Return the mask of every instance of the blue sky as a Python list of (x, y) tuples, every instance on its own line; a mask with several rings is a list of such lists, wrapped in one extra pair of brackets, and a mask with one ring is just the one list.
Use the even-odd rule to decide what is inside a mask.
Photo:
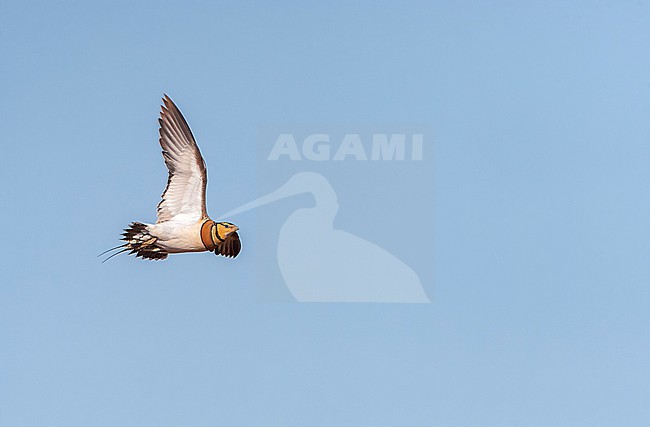
[[(305, 426), (580, 426), (649, 426), (650, 365), (650, 243), (650, 79), (650, 6), (643, 2), (404, 2), (240, 3), (206, 2), (1, 2), (0, 9), (2, 155), (2, 283), (0, 287), (0, 425), (5, 426)], [(412, 191), (433, 201), (433, 214), (425, 231), (434, 237), (412, 250), (429, 255), (433, 273), (426, 279), (432, 305), (259, 303), (256, 260), (268, 254), (256, 252), (256, 222), (243, 217), (244, 251), (234, 262), (199, 253), (154, 264), (123, 257), (101, 265), (95, 255), (113, 244), (122, 227), (132, 220), (152, 221), (166, 175), (157, 144), (157, 114), (162, 93), (170, 93), (188, 119), (210, 168), (209, 202), (216, 209), (230, 210), (258, 196), (256, 131), (260, 125), (278, 123), (427, 123), (435, 130), (433, 176)]]

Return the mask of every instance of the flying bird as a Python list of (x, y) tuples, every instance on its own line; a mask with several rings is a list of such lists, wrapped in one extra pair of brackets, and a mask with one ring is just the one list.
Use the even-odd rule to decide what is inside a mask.
[(125, 252), (147, 260), (164, 260), (172, 253), (198, 252), (209, 251), (228, 257), (236, 257), (241, 249), (237, 226), (229, 222), (215, 222), (208, 216), (206, 208), (206, 196), (207, 174), (205, 163), (197, 144), (186, 121), (178, 108), (168, 96), (164, 94), (159, 121), (159, 141), (166, 166), (169, 172), (167, 184), (157, 208), (157, 222), (153, 224), (133, 222), (124, 231), (122, 239), (125, 243), (109, 250), (100, 255), (120, 249), (103, 261)]

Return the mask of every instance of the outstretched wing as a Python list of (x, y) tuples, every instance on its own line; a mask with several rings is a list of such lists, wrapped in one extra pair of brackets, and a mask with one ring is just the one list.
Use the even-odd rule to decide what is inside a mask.
[(159, 138), (165, 163), (169, 171), (168, 182), (157, 209), (157, 223), (172, 221), (187, 223), (197, 222), (207, 217), (205, 201), (207, 178), (205, 163), (188, 125), (180, 111), (166, 94), (163, 99), (164, 104), (161, 108)]

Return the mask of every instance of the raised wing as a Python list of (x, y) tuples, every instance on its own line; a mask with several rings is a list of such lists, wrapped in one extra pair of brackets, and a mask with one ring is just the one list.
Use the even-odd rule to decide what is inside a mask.
[(159, 138), (165, 163), (169, 171), (167, 186), (162, 195), (162, 199), (157, 208), (157, 223), (168, 221), (187, 223), (197, 222), (207, 217), (205, 201), (207, 178), (205, 163), (188, 125), (180, 111), (166, 94), (163, 99), (164, 104), (161, 108)]

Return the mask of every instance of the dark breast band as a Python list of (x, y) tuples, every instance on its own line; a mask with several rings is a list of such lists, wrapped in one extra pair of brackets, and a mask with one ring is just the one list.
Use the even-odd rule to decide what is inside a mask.
[(216, 225), (212, 220), (208, 219), (201, 225), (201, 240), (207, 251), (214, 251), (216, 247), (212, 239), (211, 233), (212, 227)]

